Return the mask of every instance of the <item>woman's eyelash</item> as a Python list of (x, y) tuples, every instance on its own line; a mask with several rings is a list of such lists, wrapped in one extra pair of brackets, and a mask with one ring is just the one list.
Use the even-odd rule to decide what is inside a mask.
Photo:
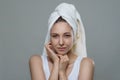
[[(63, 36), (67, 37), (71, 37), (71, 35), (69, 34), (64, 34)], [(55, 34), (57, 35), (51, 35), (51, 37), (58, 37), (60, 35)]]
[(59, 35), (52, 35), (52, 37), (57, 37)]
[(72, 36), (70, 35), (65, 35), (68, 36)]
[(71, 35), (64, 35), (67, 37), (71, 37)]

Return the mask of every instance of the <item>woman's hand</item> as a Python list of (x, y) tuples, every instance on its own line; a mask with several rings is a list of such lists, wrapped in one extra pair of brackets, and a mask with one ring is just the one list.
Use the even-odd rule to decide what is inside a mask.
[(66, 69), (68, 65), (69, 59), (67, 55), (58, 55), (60, 59), (59, 64), (59, 70), (58, 74), (59, 76), (59, 80), (67, 80)]
[(59, 71), (66, 71), (67, 66), (69, 61), (69, 59), (67, 55), (58, 55), (59, 59), (60, 59), (59, 64)]
[(57, 62), (58, 64), (59, 60), (59, 59), (57, 55), (53, 50), (51, 43), (50, 41), (49, 43), (45, 45), (46, 50), (48, 55), (53, 62), (53, 63)]

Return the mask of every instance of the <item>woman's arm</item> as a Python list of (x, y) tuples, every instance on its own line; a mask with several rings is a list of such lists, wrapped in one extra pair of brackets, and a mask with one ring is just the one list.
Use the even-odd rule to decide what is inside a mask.
[(41, 56), (35, 55), (31, 57), (29, 61), (30, 70), (31, 76), (31, 80), (45, 80), (45, 75), (43, 69)]
[(94, 74), (94, 61), (92, 59), (88, 58), (83, 58), (81, 62), (79, 76), (79, 80), (93, 80), (94, 76), (93, 78)]
[(66, 75), (66, 72), (64, 71), (59, 71), (59, 79), (57, 80), (67, 80), (68, 79)]
[(68, 65), (69, 59), (67, 55), (59, 55), (60, 60), (59, 64), (60, 62), (59, 67), (59, 80), (68, 80), (66, 73), (66, 70)]
[[(31, 80), (46, 80), (45, 77), (44, 71), (43, 70), (43, 66), (41, 65), (43, 65), (42, 61), (41, 56), (35, 55), (31, 57), (29, 61), (30, 70), (31, 76)], [(56, 61), (53, 65), (52, 71), (51, 71), (50, 75), (49, 80), (58, 80), (58, 75), (59, 67), (59, 63), (57, 62)]]
[(59, 66), (59, 62), (55, 62), (54, 64), (53, 62), (53, 66), (51, 71), (50, 74), (49, 80), (58, 80), (58, 76)]
[(49, 42), (49, 43), (45, 45), (45, 46), (47, 53), (48, 56), (53, 64), (52, 71), (51, 69), (49, 80), (58, 80), (58, 76), (59, 68), (59, 58), (58, 57), (52, 48), (51, 42)]
[(51, 74), (49, 78), (49, 80), (67, 80), (66, 69), (66, 68), (68, 64), (68, 62), (69, 60), (67, 55), (61, 56), (63, 55), (58, 55), (59, 57), (59, 61), (56, 60), (53, 64), (53, 68), (51, 72)]

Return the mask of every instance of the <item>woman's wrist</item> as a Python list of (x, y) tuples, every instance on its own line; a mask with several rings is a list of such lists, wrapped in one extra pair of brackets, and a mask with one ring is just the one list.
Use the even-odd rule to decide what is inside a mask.
[(50, 75), (49, 80), (58, 80), (58, 75), (59, 69), (59, 65), (58, 61), (54, 61), (53, 63), (53, 67)]
[(59, 70), (58, 75), (61, 76), (66, 76), (66, 72), (63, 70)]
[(59, 80), (67, 80), (66, 72), (62, 70), (60, 70), (58, 74), (59, 76)]
[(55, 60), (53, 63), (53, 65), (58, 65), (59, 67), (59, 60)]

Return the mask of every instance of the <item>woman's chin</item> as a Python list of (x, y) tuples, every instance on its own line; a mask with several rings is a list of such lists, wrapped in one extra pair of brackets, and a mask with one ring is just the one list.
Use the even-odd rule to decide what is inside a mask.
[(60, 55), (64, 55), (68, 53), (64, 52), (58, 51), (57, 54)]

